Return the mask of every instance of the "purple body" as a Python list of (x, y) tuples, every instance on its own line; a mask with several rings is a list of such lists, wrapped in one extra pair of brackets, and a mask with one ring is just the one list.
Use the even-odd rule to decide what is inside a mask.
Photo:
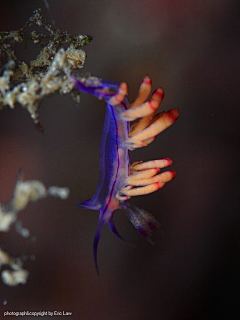
[(120, 83), (107, 81), (92, 77), (85, 79), (77, 79), (73, 77), (77, 89), (91, 94), (103, 99), (107, 102), (107, 106), (104, 125), (101, 137), (99, 159), (100, 157), (100, 171), (97, 189), (92, 198), (83, 202), (79, 203), (79, 207), (83, 208), (87, 208), (100, 211), (99, 219), (93, 245), (95, 265), (99, 275), (97, 260), (97, 249), (99, 240), (103, 227), (107, 223), (114, 234), (119, 238), (123, 240), (116, 229), (113, 220), (113, 214), (116, 209), (122, 208), (128, 216), (130, 220), (138, 230), (142, 234), (148, 238), (149, 230), (156, 228), (156, 224), (151, 215), (142, 210), (128, 204), (124, 201), (120, 201), (117, 196), (122, 188), (126, 186), (126, 179), (129, 174), (129, 159), (128, 150), (125, 143), (129, 133), (129, 122), (121, 120), (120, 113), (124, 111), (128, 108), (128, 102), (126, 97), (120, 104), (113, 106), (109, 103), (109, 99), (113, 96), (118, 93)]

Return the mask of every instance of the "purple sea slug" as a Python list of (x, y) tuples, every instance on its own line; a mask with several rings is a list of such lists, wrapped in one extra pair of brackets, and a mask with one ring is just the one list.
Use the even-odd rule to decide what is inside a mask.
[[(99, 79), (95, 77), (83, 78), (76, 78), (72, 76), (74, 82), (77, 89), (81, 91), (86, 92), (106, 101), (107, 107), (100, 145), (100, 173), (97, 188), (92, 198), (83, 202), (79, 203), (79, 207), (91, 209), (100, 211), (98, 223), (93, 245), (94, 257), (97, 273), (99, 274), (97, 259), (97, 249), (101, 233), (105, 224), (108, 224), (111, 230), (118, 238), (123, 239), (117, 230), (113, 221), (113, 216), (114, 212), (117, 208), (124, 210), (131, 222), (138, 231), (151, 242), (150, 238), (152, 230), (158, 228), (158, 222), (151, 214), (128, 203), (128, 199), (132, 196), (148, 194), (157, 190), (163, 187), (165, 183), (173, 179), (177, 174), (173, 171), (166, 171), (159, 174), (160, 169), (170, 166), (173, 161), (167, 158), (145, 162), (140, 161), (133, 163), (130, 167), (129, 160), (129, 150), (146, 146), (152, 142), (156, 137), (160, 133), (175, 122), (179, 117), (178, 109), (172, 109), (166, 112), (162, 112), (154, 115), (162, 101), (164, 94), (163, 89), (159, 88), (153, 92), (151, 99), (146, 102), (151, 90), (151, 79), (147, 76), (144, 78), (139, 90), (136, 100), (130, 105), (127, 99), (127, 84), (108, 81)], [(130, 121), (139, 120), (133, 124), (130, 129)]]

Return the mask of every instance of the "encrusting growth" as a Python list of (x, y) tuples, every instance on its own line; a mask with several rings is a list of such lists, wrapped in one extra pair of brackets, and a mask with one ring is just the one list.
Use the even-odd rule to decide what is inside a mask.
[[(37, 9), (27, 22), (24, 27), (16, 31), (0, 32), (0, 62), (2, 66), (0, 77), (0, 109), (7, 106), (13, 109), (17, 103), (28, 111), (38, 128), (41, 129), (38, 111), (40, 101), (45, 97), (51, 94), (56, 93), (64, 94), (68, 93), (72, 93), (74, 98), (79, 102), (80, 97), (79, 92), (75, 88), (72, 80), (70, 74), (73, 70), (77, 70), (83, 67), (86, 59), (86, 53), (80, 48), (85, 45), (89, 44), (93, 37), (86, 35), (79, 35), (73, 36), (50, 25), (43, 16), (41, 9)], [(17, 43), (26, 43), (30, 41), (42, 48), (36, 58), (28, 63), (19, 60), (13, 46)], [(45, 33), (38, 33), (30, 29), (34, 26), (41, 27)], [(68, 48), (64, 50), (63, 45), (68, 43)]]
[[(8, 203), (4, 205), (0, 203), (0, 232), (8, 232), (12, 224), (15, 224), (16, 231), (24, 237), (27, 238), (31, 235), (27, 228), (23, 228), (20, 221), (18, 219), (17, 214), (25, 208), (29, 202), (34, 202), (40, 199), (50, 196), (57, 197), (63, 199), (67, 199), (69, 194), (69, 188), (62, 188), (53, 186), (47, 189), (42, 182), (36, 180), (28, 181), (23, 181), (23, 176), (21, 172), (19, 172), (17, 181), (16, 181), (12, 199)], [(13, 258), (9, 256), (6, 252), (0, 249), (0, 269), (2, 265), (7, 265), (11, 270), (4, 270), (1, 274), (3, 282), (8, 285), (13, 286), (23, 282), (23, 284), (27, 281), (28, 272), (22, 268), (22, 260)]]
[[(37, 9), (21, 29), (14, 31), (0, 31), (0, 109), (7, 106), (13, 109), (16, 105), (20, 105), (29, 112), (37, 127), (41, 132), (42, 129), (39, 118), (39, 106), (42, 99), (54, 93), (64, 94), (71, 93), (74, 99), (78, 102), (80, 101), (80, 93), (75, 87), (71, 76), (71, 72), (82, 68), (86, 59), (86, 53), (81, 48), (90, 43), (92, 37), (88, 35), (70, 35), (66, 30), (62, 31), (50, 25), (43, 15), (41, 9)], [(66, 199), (69, 193), (68, 188), (51, 187), (47, 189), (42, 182), (36, 180), (28, 181), (23, 181), (23, 175), (20, 173), (16, 182), (12, 199), (6, 204), (0, 204), (0, 232), (8, 232), (12, 224), (14, 224), (16, 231), (26, 238), (30, 235), (29, 229), (23, 227), (17, 216), (18, 212), (23, 210), (29, 202), (34, 201), (50, 196)], [(20, 283), (26, 283), (28, 272), (22, 268), (22, 260), (13, 258), (4, 250), (0, 249), (0, 268), (7, 265), (9, 270), (3, 270), (1, 274), (3, 282), (8, 285), (14, 286)], [(27, 63), (18, 59), (15, 49), (15, 45), (21, 43), (25, 46), (30, 42), (39, 46), (40, 50), (36, 58)], [(35, 31), (33, 27), (36, 27), (40, 31)], [(62, 48), (64, 44), (68, 47), (66, 49)]]

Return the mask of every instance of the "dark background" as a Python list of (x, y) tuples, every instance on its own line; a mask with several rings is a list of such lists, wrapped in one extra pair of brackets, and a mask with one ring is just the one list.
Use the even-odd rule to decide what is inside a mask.
[[(83, 71), (108, 80), (125, 81), (129, 84), (129, 99), (133, 100), (143, 77), (147, 74), (151, 76), (154, 89), (160, 86), (166, 90), (162, 110), (180, 108), (180, 118), (172, 127), (164, 132), (148, 147), (131, 153), (131, 160), (149, 160), (170, 156), (174, 161), (172, 168), (178, 172), (177, 178), (154, 194), (134, 198), (134, 204), (154, 214), (161, 223), (163, 233), (154, 233), (155, 246), (151, 245), (142, 238), (120, 211), (115, 213), (115, 220), (120, 232), (128, 241), (137, 245), (137, 250), (126, 246), (113, 236), (106, 226), (99, 244), (99, 258), (100, 278), (96, 274), (92, 254), (92, 244), (99, 213), (78, 208), (76, 203), (89, 198), (94, 193), (98, 176), (98, 151), (105, 110), (105, 103), (83, 93), (79, 107), (69, 96), (53, 96), (42, 102), (40, 113), (44, 135), (36, 130), (28, 113), (19, 106), (14, 110), (4, 109), (0, 115), (0, 203), (7, 202), (11, 196), (17, 170), (21, 167), (25, 171), (25, 179), (39, 179), (47, 186), (56, 185), (69, 187), (71, 191), (69, 199), (65, 201), (49, 198), (30, 205), (18, 215), (24, 226), (28, 227), (37, 240), (33, 242), (20, 237), (13, 228), (8, 234), (1, 233), (1, 244), (13, 257), (22, 254), (37, 256), (35, 261), (27, 260), (24, 266), (31, 272), (27, 284), (12, 288), (0, 283), (0, 310), (3, 318), (3, 311), (70, 311), (74, 314), (69, 318), (79, 320), (127, 319), (131, 320), (160, 319), (164, 320), (215, 319), (221, 316), (225, 319), (239, 319), (240, 251), (239, 184), (239, 82), (237, 76), (239, 69), (239, 48), (237, 35), (239, 30), (239, 1), (225, 0), (193, 1), (161, 0), (96, 1), (92, 0), (49, 1), (58, 28), (67, 30), (73, 34), (90, 34), (94, 37), (92, 43), (85, 48), (88, 56)], [(0, 1), (0, 30), (12, 30), (21, 28), (35, 9), (42, 7), (47, 18), (52, 19), (42, 1)], [(19, 52), (27, 62), (36, 56), (36, 49)]]

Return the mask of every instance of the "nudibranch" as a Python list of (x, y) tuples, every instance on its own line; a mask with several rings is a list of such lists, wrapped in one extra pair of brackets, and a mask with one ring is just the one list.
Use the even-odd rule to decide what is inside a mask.
[[(177, 174), (173, 171), (166, 171), (159, 174), (160, 169), (170, 166), (173, 162), (168, 158), (144, 162), (141, 161), (133, 163), (130, 167), (129, 160), (129, 150), (146, 146), (152, 142), (160, 132), (164, 130), (176, 121), (179, 114), (177, 109), (172, 109), (166, 112), (162, 112), (155, 115), (160, 105), (164, 95), (163, 89), (159, 88), (154, 91), (150, 100), (146, 102), (151, 90), (151, 79), (147, 76), (144, 78), (139, 90), (136, 100), (130, 105), (127, 99), (127, 84), (108, 81), (96, 78), (97, 77), (79, 78), (72, 76), (74, 82), (77, 89), (81, 91), (86, 92), (106, 101), (107, 105), (103, 130), (102, 132), (100, 146), (100, 173), (97, 188), (92, 198), (83, 202), (79, 203), (79, 207), (91, 209), (100, 211), (100, 213), (93, 245), (94, 259), (97, 272), (99, 274), (97, 259), (97, 249), (101, 233), (104, 226), (107, 222), (111, 230), (118, 238), (123, 239), (118, 232), (113, 221), (113, 215), (115, 210), (119, 208), (124, 210), (130, 220), (136, 229), (151, 242), (150, 238), (152, 230), (158, 228), (158, 223), (154, 217), (149, 213), (130, 204), (126, 201), (132, 196), (137, 196), (151, 193), (163, 187), (165, 183), (173, 179)], [(139, 120), (130, 127), (129, 121)]]

